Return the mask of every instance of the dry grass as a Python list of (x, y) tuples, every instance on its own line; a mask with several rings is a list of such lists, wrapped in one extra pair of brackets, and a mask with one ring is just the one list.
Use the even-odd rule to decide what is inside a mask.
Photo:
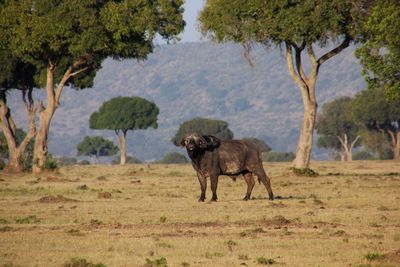
[[(199, 187), (195, 173), (190, 165), (78, 166), (63, 168), (57, 172), (35, 177), (31, 174), (10, 176), (1, 173), (0, 188), (0, 266), (60, 266), (74, 258), (111, 266), (145, 266), (146, 262), (158, 263), (167, 261), (168, 266), (260, 266), (268, 264), (282, 266), (400, 266), (400, 164), (391, 161), (383, 162), (358, 161), (353, 163), (325, 162), (313, 162), (312, 167), (321, 175), (317, 177), (294, 177), (287, 174), (289, 163), (266, 164), (266, 169), (272, 179), (272, 186), (277, 199), (272, 202), (268, 200), (265, 188), (257, 183), (253, 192), (253, 200), (246, 202), (242, 201), (247, 186), (241, 178), (236, 182), (225, 176), (220, 177), (217, 203), (198, 203)], [(210, 198), (209, 187), (206, 197)]]

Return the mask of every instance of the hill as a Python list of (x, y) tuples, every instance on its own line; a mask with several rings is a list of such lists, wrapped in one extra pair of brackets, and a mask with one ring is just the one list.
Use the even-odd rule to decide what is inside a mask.
[[(300, 94), (288, 72), (284, 53), (278, 48), (255, 48), (252, 54), (256, 67), (252, 69), (242, 56), (242, 47), (235, 44), (216, 44), (203, 42), (170, 45), (157, 47), (145, 62), (138, 62), (134, 60), (118, 61), (109, 59), (104, 62), (96, 77), (94, 87), (80, 91), (67, 88), (63, 93), (61, 106), (56, 112), (51, 127), (49, 151), (57, 155), (72, 156), (76, 155), (75, 146), (87, 135), (102, 135), (116, 140), (112, 131), (94, 131), (89, 129), (88, 122), (91, 113), (97, 110), (104, 101), (117, 96), (139, 96), (155, 102), (160, 107), (159, 128), (142, 131), (128, 132), (128, 153), (146, 161), (160, 159), (165, 153), (173, 151), (185, 152), (169, 142), (181, 123), (194, 117), (202, 117), (222, 119), (228, 122), (236, 138), (250, 136), (265, 140), (274, 150), (294, 151), (298, 140), (298, 130), (302, 117), (302, 104)], [(338, 96), (352, 95), (366, 86), (360, 74), (360, 67), (357, 60), (353, 55), (354, 47), (346, 50), (326, 63), (321, 67), (317, 87), (317, 95), (320, 106)], [(26, 127), (26, 119), (22, 109), (14, 108), (18, 125)], [(9, 98), (12, 107), (19, 103), (20, 96), (12, 93)], [(43, 90), (35, 91), (35, 99), (45, 99)], [(321, 151), (314, 149), (314, 157), (321, 156)]]

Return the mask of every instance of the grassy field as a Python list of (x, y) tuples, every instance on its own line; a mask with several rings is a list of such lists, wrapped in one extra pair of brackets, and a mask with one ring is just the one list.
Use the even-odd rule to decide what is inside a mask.
[[(83, 259), (94, 264), (101, 263), (106, 266), (167, 266), (208, 266), (370, 266), (400, 266), (400, 164), (392, 161), (357, 161), (352, 163), (326, 162), (313, 162), (311, 167), (321, 174), (317, 177), (295, 177), (288, 174), (287, 170), (290, 165), (282, 163), (266, 163), (265, 167), (270, 177), (276, 199), (269, 202), (264, 186), (256, 184), (251, 201), (242, 201), (246, 190), (245, 182), (241, 177), (235, 182), (225, 176), (221, 176), (218, 189), (219, 202), (198, 203), (199, 185), (191, 165), (77, 166), (62, 168), (55, 172), (36, 177), (30, 174), (16, 175), (0, 173), (0, 266), (62, 266), (77, 259)], [(206, 199), (210, 199), (209, 184)]]

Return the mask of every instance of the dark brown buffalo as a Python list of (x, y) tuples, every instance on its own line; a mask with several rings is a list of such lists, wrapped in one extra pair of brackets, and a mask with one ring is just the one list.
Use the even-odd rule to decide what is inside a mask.
[(186, 147), (188, 154), (192, 161), (193, 168), (196, 170), (201, 189), (201, 193), (199, 201), (203, 202), (205, 198), (206, 188), (206, 178), (210, 176), (212, 195), (211, 201), (217, 201), (217, 187), (219, 175), (227, 175), (234, 179), (242, 173), (247, 184), (247, 191), (244, 200), (249, 200), (252, 191), (255, 184), (253, 174), (258, 177), (259, 182), (261, 181), (267, 189), (269, 195), (269, 199), (273, 201), (273, 193), (271, 188), (270, 181), (264, 170), (259, 150), (254, 145), (247, 141), (241, 140), (222, 140), (210, 135), (202, 135), (198, 133), (186, 133), (180, 142), (181, 147)]

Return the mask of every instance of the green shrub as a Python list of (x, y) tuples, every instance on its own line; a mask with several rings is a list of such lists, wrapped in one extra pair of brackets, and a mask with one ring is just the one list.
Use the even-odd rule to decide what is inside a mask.
[(172, 153), (168, 153), (159, 161), (156, 163), (167, 164), (185, 163), (189, 162), (188, 161), (187, 158), (183, 155), (179, 153), (175, 152), (170, 152)]
[(292, 167), (288, 169), (290, 170), (289, 171), (293, 173), (294, 175), (298, 176), (315, 177), (319, 175), (317, 172), (309, 168), (298, 168)]
[(259, 257), (258, 259), (257, 257), (257, 263), (260, 264), (267, 265), (271, 265), (275, 263), (276, 263), (276, 261), (272, 259), (268, 258), (268, 259), (263, 257)]
[(356, 153), (353, 156), (353, 160), (373, 160), (375, 156), (370, 153), (366, 151), (360, 151)]
[(57, 169), (57, 163), (55, 159), (53, 158), (52, 154), (47, 154), (45, 163), (44, 164), (43, 168), (46, 170), (53, 170)]
[(384, 256), (378, 253), (367, 253), (367, 254), (363, 256), (369, 261), (378, 260), (384, 258)]
[[(127, 156), (126, 159), (126, 163), (129, 164), (138, 164), (142, 163), (139, 159), (133, 156)], [(112, 162), (113, 166), (114, 165), (120, 164), (120, 157), (115, 157)]]
[(63, 267), (105, 267), (107, 266), (101, 263), (94, 264), (90, 262), (89, 263), (86, 259), (78, 258), (73, 258), (63, 264)]
[(76, 158), (72, 157), (61, 157), (56, 160), (57, 164), (57, 165), (62, 166), (68, 166), (77, 164), (77, 162), (78, 162)]
[(159, 259), (151, 260), (147, 258), (146, 261), (145, 267), (167, 267), (167, 261), (165, 257), (160, 257)]
[(79, 165), (90, 165), (91, 164), (90, 161), (86, 160), (81, 160), (83, 161), (79, 161), (78, 164)]
[(292, 161), (295, 157), (294, 153), (290, 152), (286, 152), (268, 151), (270, 152), (266, 152), (262, 153), (262, 160), (268, 162), (287, 162)]
[(4, 160), (0, 158), (0, 170), (4, 169), (5, 165), (5, 164)]

